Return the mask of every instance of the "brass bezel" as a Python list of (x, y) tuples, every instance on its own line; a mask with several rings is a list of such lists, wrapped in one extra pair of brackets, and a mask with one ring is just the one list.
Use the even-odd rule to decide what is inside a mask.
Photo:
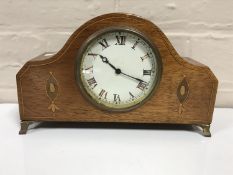
[[(126, 112), (137, 108), (141, 106), (147, 102), (154, 94), (159, 85), (161, 79), (162, 73), (162, 60), (157, 48), (153, 42), (143, 33), (134, 28), (122, 26), (122, 27), (118, 26), (114, 26), (112, 27), (108, 27), (104, 29), (97, 31), (87, 38), (79, 49), (76, 57), (75, 70), (75, 74), (76, 82), (79, 87), (81, 91), (83, 96), (92, 104), (96, 107), (102, 110), (110, 112)], [(150, 46), (156, 57), (157, 65), (157, 71), (156, 73), (157, 77), (151, 91), (147, 96), (146, 98), (132, 106), (124, 108), (112, 108), (105, 105), (101, 103), (99, 103), (89, 94), (84, 86), (82, 81), (81, 78), (80, 68), (82, 61), (83, 57), (83, 53), (84, 53), (91, 42), (98, 37), (107, 33), (114, 32), (118, 31), (127, 32), (128, 32), (138, 36), (146, 41), (149, 46)]]

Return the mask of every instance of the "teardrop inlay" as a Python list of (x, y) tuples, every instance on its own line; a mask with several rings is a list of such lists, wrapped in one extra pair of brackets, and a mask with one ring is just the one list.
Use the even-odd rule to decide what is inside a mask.
[(177, 96), (179, 100), (180, 103), (182, 103), (187, 99), (189, 92), (189, 87), (188, 83), (186, 79), (186, 77), (184, 77), (182, 81), (180, 83), (177, 90)]
[(183, 96), (185, 93), (185, 86), (182, 85), (180, 89), (180, 94)]
[(58, 94), (58, 86), (57, 81), (53, 75), (51, 71), (50, 74), (50, 75), (47, 81), (46, 88), (47, 94), (51, 101), (54, 101)]
[(54, 84), (52, 83), (50, 83), (50, 92), (54, 93), (56, 89), (55, 88)]

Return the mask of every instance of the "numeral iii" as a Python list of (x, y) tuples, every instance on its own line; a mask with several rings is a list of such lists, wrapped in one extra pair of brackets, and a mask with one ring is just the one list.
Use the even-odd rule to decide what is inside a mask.
[(143, 75), (151, 75), (152, 71), (153, 70), (143, 70)]

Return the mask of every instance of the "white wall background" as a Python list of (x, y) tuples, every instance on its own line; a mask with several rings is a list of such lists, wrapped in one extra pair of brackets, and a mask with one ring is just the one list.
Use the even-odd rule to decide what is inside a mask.
[(209, 66), (213, 71), (219, 80), (219, 87), (216, 106), (233, 107), (233, 0), (227, 0), (150, 0), (0, 0), (0, 102), (17, 102), (17, 97), (15, 76), (17, 72), (27, 60), (40, 54), (46, 51), (58, 51), (63, 45), (72, 33), (75, 30), (86, 21), (98, 15), (111, 12), (125, 12), (137, 14), (152, 21), (162, 29), (171, 41), (173, 45), (181, 55), (191, 57)]

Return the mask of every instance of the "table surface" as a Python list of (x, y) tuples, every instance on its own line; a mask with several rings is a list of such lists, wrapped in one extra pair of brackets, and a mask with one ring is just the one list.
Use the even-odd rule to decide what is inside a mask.
[(204, 137), (198, 133), (187, 128), (177, 126), (163, 127), (157, 127), (148, 129), (142, 128), (119, 128), (115, 127), (111, 128), (80, 127), (70, 124), (55, 124), (34, 126), (28, 131), (27, 135), (18, 135), (20, 121), (17, 104), (0, 104), (0, 109), (1, 113), (0, 120), (0, 174), (3, 175), (66, 175), (157, 175), (161, 174), (180, 175), (233, 175), (233, 109), (216, 108), (214, 114), (213, 122), (211, 127), (212, 137), (208, 138)]

